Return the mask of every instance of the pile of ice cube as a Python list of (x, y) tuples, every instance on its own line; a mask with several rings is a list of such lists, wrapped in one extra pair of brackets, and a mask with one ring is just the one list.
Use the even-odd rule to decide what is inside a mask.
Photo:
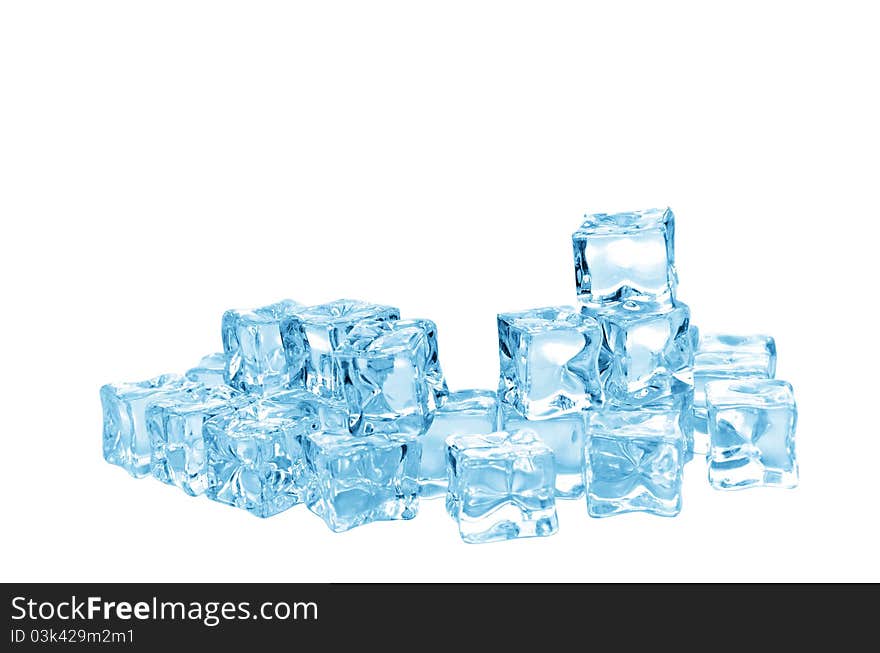
[(589, 516), (602, 517), (636, 511), (670, 517), (680, 513), (683, 468), (695, 453), (707, 455), (710, 484), (718, 490), (761, 486), (796, 487), (794, 436), (797, 412), (790, 384), (774, 379), (776, 356), (774, 339), (761, 335), (698, 334), (687, 306), (676, 298), (673, 212), (654, 209), (630, 213), (588, 215), (572, 239), (579, 306), (558, 306), (498, 315), (500, 389), (448, 391), (439, 360), (436, 325), (428, 319), (401, 319), (398, 308), (342, 299), (310, 308), (289, 300), (251, 311), (229, 310), (222, 318), (223, 353), (208, 356), (183, 376), (168, 374), (140, 383), (106, 385), (102, 389), (104, 458), (136, 477), (152, 476), (185, 491), (268, 517), (303, 503), (338, 533), (369, 522), (415, 518), (420, 498), (444, 497), (464, 541), (473, 543), (554, 534), (558, 529), (555, 500), (585, 498)]

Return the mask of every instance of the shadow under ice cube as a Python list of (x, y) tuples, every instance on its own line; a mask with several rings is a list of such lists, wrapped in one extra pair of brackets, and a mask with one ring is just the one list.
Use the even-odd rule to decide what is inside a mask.
[(181, 395), (152, 404), (146, 411), (146, 419), (152, 450), (151, 468), (153, 476), (164, 483), (175, 486), (192, 496), (202, 495), (208, 487), (207, 447), (205, 441), (205, 424), (212, 418), (235, 409), (249, 400), (226, 386), (210, 387), (198, 386)]
[(556, 478), (555, 484), (557, 499), (576, 499), (582, 497), (584, 492), (584, 452), (587, 425), (586, 412), (571, 413), (543, 420), (528, 420), (511, 407), (504, 405), (501, 412), (501, 429), (510, 432), (528, 429), (536, 432), (542, 441), (554, 451)]
[(595, 312), (584, 310), (600, 322), (603, 333), (602, 351), (600, 355), (605, 401), (613, 405), (622, 406), (648, 404), (666, 396), (691, 390), (693, 385), (694, 338), (690, 326), (690, 308), (679, 301), (670, 308), (646, 303), (633, 310), (621, 308)]
[(673, 517), (681, 511), (681, 489), (686, 451), (686, 436), (682, 429), (682, 411), (670, 399), (657, 405), (621, 409), (610, 407), (590, 414), (586, 453), (585, 479), (588, 512), (591, 517), (604, 517), (631, 512), (646, 512), (660, 516)]
[(444, 403), (449, 391), (439, 362), (436, 325), (429, 320), (363, 321), (353, 328), (343, 344), (333, 355), (339, 365), (343, 383), (343, 394), (352, 418), (352, 432), (361, 435), (377, 432), (418, 434), (430, 427), (433, 411)]
[(670, 305), (675, 298), (677, 278), (674, 262), (674, 215), (669, 208), (614, 214), (598, 214), (586, 215), (583, 224), (572, 236), (577, 287), (580, 303), (595, 308), (619, 304), (646, 302)]
[(695, 453), (708, 453), (708, 432), (705, 387), (710, 381), (756, 378), (772, 379), (775, 375), (777, 355), (775, 342), (772, 337), (764, 335), (737, 335), (708, 333), (701, 335), (694, 362), (694, 429), (700, 435)]
[(602, 339), (600, 327), (594, 319), (583, 315), (572, 307), (558, 306), (498, 315), (499, 350), (501, 367), (499, 398), (530, 419), (542, 419), (586, 409), (602, 402), (602, 395), (599, 364)]
[(281, 329), (290, 383), (304, 385), (307, 390), (323, 397), (342, 399), (342, 383), (339, 369), (332, 356), (356, 324), (368, 320), (396, 320), (400, 318), (400, 310), (394, 307), (372, 304), (354, 300), (341, 299), (328, 303), (303, 309), (283, 321)]
[(281, 322), (287, 317), (306, 307), (291, 300), (284, 300), (274, 304), (253, 310), (227, 310), (222, 319), (222, 336), (226, 365), (225, 376), (227, 384), (239, 390), (254, 391), (284, 387), (288, 382), (287, 365), (281, 338)]
[(525, 430), (513, 433), (499, 432), (487, 435), (473, 435), (453, 436), (448, 439), (447, 460), (449, 483), (446, 505), (448, 513), (457, 521), (462, 539), (468, 543), (480, 543), (528, 537), (543, 537), (555, 534), (559, 530), (555, 504), (555, 468), (553, 451), (532, 431)]
[(446, 465), (446, 441), (449, 436), (456, 435), (489, 434), (498, 431), (498, 407), (497, 396), (495, 392), (484, 390), (466, 390), (450, 393), (446, 402), (435, 411), (431, 427), (420, 438), (422, 444), (421, 485), (421, 498), (436, 498), (446, 493), (448, 483)]
[(303, 438), (303, 450), (311, 479), (307, 499), (308, 508), (323, 519), (332, 531), (342, 532), (371, 522), (412, 519), (417, 515), (419, 498), (419, 473), (421, 446), (417, 436), (400, 434), (375, 434), (357, 437), (346, 433), (316, 433)]
[(230, 413), (224, 413), (208, 421), (205, 426), (205, 439), (207, 444), (209, 481), (207, 495), (212, 500), (243, 509), (263, 518), (275, 515), (305, 501), (309, 479), (302, 451), (301, 438), (314, 433), (347, 429), (348, 417), (345, 411), (302, 390), (291, 390), (257, 401)]
[(141, 382), (104, 385), (100, 390), (103, 418), (103, 431), (102, 438), (104, 458), (107, 462), (124, 468), (134, 477), (139, 478), (149, 475), (151, 467), (151, 447), (145, 414), (147, 407), (153, 402), (168, 398), (174, 394), (182, 391), (188, 384), (180, 375), (169, 374)]
[(709, 480), (714, 489), (729, 490), (760, 486), (768, 487), (795, 488), (798, 483), (798, 468), (795, 452), (795, 435), (797, 420), (797, 410), (792, 386), (785, 381), (768, 379), (748, 379), (735, 381), (716, 381), (706, 384), (706, 396), (710, 440), (709, 463)]

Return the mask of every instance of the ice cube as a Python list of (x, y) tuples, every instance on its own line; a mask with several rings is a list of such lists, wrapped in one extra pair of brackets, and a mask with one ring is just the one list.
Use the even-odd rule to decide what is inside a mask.
[(422, 447), (421, 482), (421, 498), (434, 498), (445, 495), (448, 484), (446, 464), (446, 439), (452, 435), (488, 434), (498, 431), (498, 404), (495, 391), (479, 390), (465, 390), (450, 393), (446, 402), (435, 411), (431, 426), (421, 438)]
[(637, 407), (617, 407), (607, 406), (601, 410), (590, 413), (586, 451), (585, 481), (588, 512), (591, 517), (605, 517), (630, 512), (645, 512), (670, 518), (681, 511), (681, 489), (687, 446), (687, 437), (683, 430), (681, 408), (670, 397), (656, 404)]
[(445, 402), (448, 391), (438, 357), (436, 325), (428, 320), (362, 321), (351, 330), (345, 341), (333, 355), (340, 368), (343, 384), (343, 395), (352, 416), (352, 433), (366, 435), (376, 432), (421, 434), (430, 426), (434, 411)]
[(341, 299), (328, 303), (307, 308), (285, 319), (281, 325), (282, 336), (291, 384), (303, 384), (306, 389), (320, 396), (335, 399), (342, 399), (342, 384), (339, 370), (332, 356), (355, 325), (366, 320), (396, 320), (400, 318), (400, 310), (394, 307), (366, 303), (361, 301)]
[(693, 337), (690, 330), (690, 308), (679, 301), (670, 307), (653, 304), (644, 304), (633, 310), (619, 308), (585, 312), (598, 320), (602, 327), (603, 337), (600, 367), (603, 371), (604, 398), (607, 403), (620, 406), (649, 404), (663, 397), (692, 390), (693, 384)]
[(283, 300), (277, 303), (252, 310), (227, 310), (222, 319), (222, 338), (226, 361), (225, 380), (231, 386), (239, 390), (256, 391), (276, 389), (288, 385), (287, 364), (281, 340), (281, 321), (305, 307), (293, 300)]
[(748, 379), (732, 381), (712, 381), (705, 386), (710, 440), (709, 463), (709, 480), (714, 488), (725, 490), (762, 486), (768, 487), (795, 488), (798, 483), (798, 467), (795, 451), (795, 434), (797, 422), (797, 409), (792, 386), (785, 381), (769, 379)]
[(573, 235), (574, 261), (579, 300), (585, 305), (595, 308), (623, 304), (635, 304), (645, 302), (669, 305), (674, 301), (677, 281), (674, 259), (674, 216), (670, 208), (611, 214), (587, 214), (582, 225)]
[(708, 433), (705, 386), (710, 381), (755, 378), (772, 379), (775, 375), (777, 355), (775, 342), (772, 337), (764, 335), (739, 335), (708, 333), (701, 336), (694, 360), (694, 423), (697, 441), (695, 447), (695, 452), (704, 454), (708, 452)]
[(576, 499), (582, 497), (584, 492), (584, 449), (586, 440), (587, 412), (570, 413), (543, 420), (528, 420), (510, 406), (504, 405), (501, 412), (501, 429), (510, 432), (527, 429), (536, 432), (543, 442), (553, 450), (555, 457), (556, 481), (556, 499)]
[(601, 403), (602, 395), (600, 360), (601, 331), (597, 321), (568, 306), (556, 306), (498, 315), (499, 350), (501, 366), (499, 399), (530, 419), (543, 419), (587, 409)]
[(207, 448), (205, 441), (205, 423), (218, 415), (235, 410), (250, 401), (250, 397), (236, 392), (227, 386), (206, 387), (196, 386), (183, 393), (151, 404), (146, 411), (146, 422), (151, 444), (151, 470), (154, 477), (163, 482), (177, 487), (193, 497), (203, 494), (208, 488)]
[(303, 449), (311, 479), (307, 499), (308, 508), (323, 519), (332, 531), (341, 532), (372, 522), (394, 520), (408, 520), (416, 517), (419, 500), (419, 473), (421, 445), (417, 436), (406, 434), (374, 434), (359, 437), (341, 433), (314, 433), (303, 438)]
[(480, 543), (528, 537), (547, 537), (559, 531), (555, 503), (555, 468), (553, 451), (532, 431), (524, 430), (513, 433), (497, 432), (492, 434), (451, 436), (447, 441), (447, 464), (449, 468), (449, 488), (446, 505), (448, 512), (458, 524), (461, 537), (466, 543)]
[(223, 353), (216, 353), (205, 356), (201, 359), (197, 365), (186, 372), (186, 378), (191, 381), (199, 383), (206, 386), (216, 386), (225, 384), (225, 376), (226, 358)]
[(151, 466), (151, 445), (146, 425), (145, 412), (150, 403), (169, 397), (189, 385), (181, 376), (173, 374), (166, 374), (143, 382), (112, 384), (107, 384), (100, 389), (103, 417), (103, 430), (102, 437), (104, 458), (108, 462), (126, 469), (132, 476), (139, 478), (149, 475)]
[(301, 439), (307, 435), (324, 431), (341, 432), (348, 428), (348, 416), (341, 406), (326, 402), (303, 390), (291, 390), (256, 401), (233, 412), (223, 413), (205, 423), (205, 439), (207, 444), (209, 481), (207, 495), (210, 499), (246, 510), (259, 517), (270, 517), (305, 501), (309, 478), (302, 452)]

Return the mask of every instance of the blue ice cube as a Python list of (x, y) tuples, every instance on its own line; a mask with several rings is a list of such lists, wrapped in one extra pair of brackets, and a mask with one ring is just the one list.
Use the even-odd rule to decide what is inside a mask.
[(556, 498), (561, 499), (576, 499), (582, 497), (584, 492), (584, 452), (587, 422), (585, 412), (570, 413), (544, 420), (528, 420), (508, 405), (503, 405), (501, 413), (501, 429), (508, 432), (528, 429), (537, 433), (541, 440), (553, 450), (555, 457), (556, 481)]
[(446, 505), (448, 513), (457, 521), (462, 539), (468, 543), (480, 543), (528, 537), (543, 537), (555, 534), (559, 530), (555, 504), (555, 468), (553, 451), (533, 431), (524, 430), (513, 433), (501, 432), (485, 435), (471, 435), (451, 436), (447, 441), (447, 461), (449, 484)]
[(436, 498), (445, 494), (447, 489), (446, 450), (446, 439), (452, 435), (489, 434), (498, 431), (498, 404), (495, 391), (479, 390), (466, 390), (450, 393), (447, 400), (434, 414), (433, 421), (427, 432), (420, 438), (422, 443), (421, 484), (421, 498)]
[(352, 432), (361, 435), (377, 432), (420, 434), (430, 426), (433, 411), (443, 404), (448, 394), (446, 382), (439, 362), (436, 325), (428, 320), (364, 321), (355, 326), (333, 356), (340, 368), (343, 384), (343, 395), (352, 416)]
[(321, 396), (336, 399), (342, 398), (342, 385), (338, 368), (331, 355), (337, 349), (355, 325), (366, 320), (396, 320), (400, 318), (400, 310), (394, 307), (372, 304), (354, 300), (341, 299), (328, 303), (307, 308), (285, 319), (281, 326), (283, 342), (291, 384), (303, 384), (310, 391)]
[(151, 451), (150, 440), (146, 425), (145, 412), (150, 403), (170, 396), (179, 392), (188, 385), (180, 375), (168, 374), (141, 382), (104, 385), (100, 390), (103, 416), (103, 454), (106, 461), (126, 469), (132, 476), (139, 478), (149, 475), (151, 463)]
[(186, 378), (191, 381), (199, 383), (206, 386), (217, 386), (225, 384), (225, 376), (226, 358), (223, 353), (215, 353), (206, 356), (201, 359), (197, 365), (186, 372)]
[(694, 426), (698, 436), (694, 452), (704, 454), (708, 452), (708, 432), (705, 390), (705, 385), (709, 382), (717, 380), (729, 380), (749, 378), (762, 378), (769, 379), (775, 376), (777, 355), (775, 342), (772, 337), (764, 335), (735, 335), (708, 333), (702, 335), (694, 360)]
[(205, 423), (215, 416), (234, 410), (250, 400), (247, 396), (237, 393), (227, 386), (208, 387), (198, 385), (184, 393), (151, 404), (146, 411), (146, 421), (152, 453), (151, 470), (154, 477), (163, 482), (177, 487), (193, 497), (203, 494), (208, 487), (207, 448), (205, 442)]
[(690, 330), (690, 311), (688, 306), (677, 301), (673, 307), (644, 304), (633, 310), (619, 308), (585, 312), (599, 320), (603, 331), (603, 341), (600, 365), (603, 371), (604, 398), (609, 404), (622, 406), (652, 403), (663, 397), (691, 390), (693, 386), (693, 336)]
[(283, 300), (275, 304), (252, 310), (227, 310), (222, 317), (222, 336), (226, 365), (225, 376), (227, 384), (239, 390), (258, 391), (286, 386), (288, 382), (287, 367), (281, 339), (281, 321), (305, 307), (291, 300)]
[(634, 408), (620, 408), (608, 406), (601, 410), (590, 413), (586, 451), (585, 480), (588, 512), (591, 517), (604, 517), (631, 512), (645, 512), (670, 518), (681, 511), (681, 489), (687, 442), (683, 427), (681, 406), (672, 398), (666, 398), (656, 404)]
[(270, 517), (305, 501), (308, 478), (300, 439), (309, 434), (327, 431), (345, 431), (348, 425), (348, 416), (341, 406), (326, 402), (302, 390), (292, 390), (259, 400), (235, 411), (221, 414), (207, 421), (205, 425), (205, 440), (207, 445), (209, 482), (206, 495), (212, 500), (246, 510), (259, 517)]
[(308, 508), (323, 519), (330, 529), (336, 532), (342, 532), (358, 526), (377, 521), (406, 520), (414, 518), (418, 512), (421, 445), (417, 436), (405, 434), (375, 434), (364, 436), (352, 436), (346, 432), (332, 433), (318, 432), (302, 438), (304, 454), (311, 478), (307, 498)]
[(587, 409), (601, 403), (602, 395), (600, 361), (601, 331), (597, 321), (566, 305), (498, 315), (499, 349), (501, 367), (499, 397), (502, 402), (512, 406), (530, 419), (542, 419)]
[(667, 208), (614, 214), (598, 214), (586, 215), (583, 224), (573, 235), (574, 259), (578, 295), (581, 303), (594, 308), (619, 304), (658, 303), (668, 305), (675, 299), (677, 277), (674, 262), (674, 214)]
[(785, 381), (768, 379), (747, 379), (732, 381), (714, 381), (706, 384), (706, 398), (710, 439), (709, 464), (709, 480), (714, 488), (726, 490), (761, 486), (770, 487), (793, 488), (798, 485), (798, 468), (795, 452), (795, 435), (797, 420), (797, 410), (792, 386)]

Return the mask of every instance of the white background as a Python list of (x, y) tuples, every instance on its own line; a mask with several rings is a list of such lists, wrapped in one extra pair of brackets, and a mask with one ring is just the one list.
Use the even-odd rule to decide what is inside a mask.
[[(880, 580), (877, 395), (878, 122), (876, 8), (867, 2), (620, 3), (510, 2), (153, 2), (4, 2), (0, 11), (0, 208), (2, 459), (1, 580), (471, 581), (476, 580)], [(676, 213), (680, 294), (703, 329), (770, 332), (778, 339), (780, 376), (794, 383), (800, 410), (798, 445), (803, 485), (796, 491), (713, 492), (700, 462), (687, 466), (683, 514), (672, 521), (640, 514), (591, 521), (581, 501), (561, 503), (557, 537), (479, 546), (464, 546), (440, 502), (425, 502), (414, 522), (374, 524), (337, 536), (303, 508), (266, 521), (148, 480), (136, 481), (101, 459), (99, 385), (185, 369), (220, 346), (220, 314), (227, 307), (265, 304), (286, 296), (313, 303), (346, 296), (399, 305), (407, 316), (432, 317), (439, 325), (441, 359), (452, 388), (495, 387), (498, 372), (495, 312), (573, 301), (570, 237), (585, 210), (621, 210), (668, 204)]]

